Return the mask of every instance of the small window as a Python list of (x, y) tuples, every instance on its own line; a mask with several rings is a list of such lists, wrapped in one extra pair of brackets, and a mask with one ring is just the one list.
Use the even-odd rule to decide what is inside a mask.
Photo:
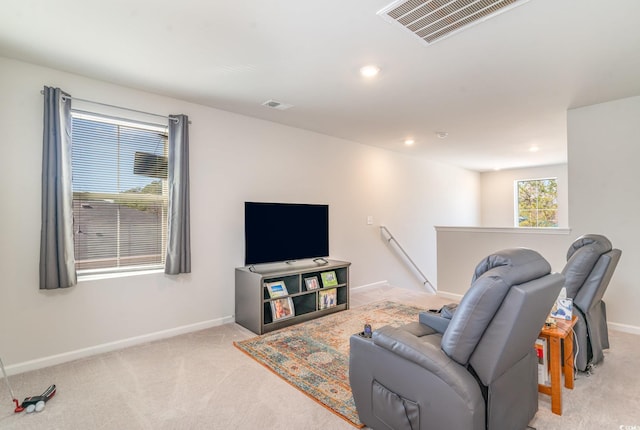
[(78, 275), (141, 270), (158, 269), (164, 266), (166, 244), (168, 191), (167, 184), (167, 128), (162, 126), (139, 123), (83, 112), (73, 111), (72, 116), (72, 175), (74, 230), (74, 250)]
[(556, 177), (555, 178), (540, 179), (516, 181), (516, 216), (515, 225), (518, 227), (558, 227), (557, 181)]

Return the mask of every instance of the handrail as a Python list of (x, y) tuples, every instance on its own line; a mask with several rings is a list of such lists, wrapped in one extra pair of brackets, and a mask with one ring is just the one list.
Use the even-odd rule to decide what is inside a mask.
[(384, 231), (388, 235), (387, 242), (393, 241), (407, 259), (412, 265), (415, 270), (421, 275), (424, 280), (423, 285), (427, 286), (436, 295), (436, 290), (428, 279), (399, 243), (392, 234), (386, 227), (381, 225), (380, 227), (381, 231)]

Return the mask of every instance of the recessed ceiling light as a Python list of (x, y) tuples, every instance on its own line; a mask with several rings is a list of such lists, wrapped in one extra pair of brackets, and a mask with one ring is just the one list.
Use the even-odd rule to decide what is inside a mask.
[(438, 131), (435, 133), (438, 138), (443, 139), (447, 138), (448, 136), (448, 132), (440, 131)]
[(529, 149), (530, 152), (537, 152), (539, 151), (539, 147), (535, 146), (531, 146)]
[(360, 74), (364, 77), (368, 78), (375, 77), (380, 72), (380, 68), (378, 66), (372, 65), (368, 65), (363, 67), (360, 69)]
[(405, 139), (404, 143), (406, 144), (404, 145), (410, 146), (414, 144), (415, 142), (415, 140), (410, 138), (406, 139)]

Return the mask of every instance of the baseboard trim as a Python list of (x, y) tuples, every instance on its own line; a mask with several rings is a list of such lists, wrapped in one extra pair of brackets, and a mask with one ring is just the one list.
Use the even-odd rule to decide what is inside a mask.
[(463, 295), (461, 294), (447, 292), (438, 290), (437, 295), (442, 297), (445, 298), (454, 300), (459, 301), (462, 299)]
[(608, 322), (607, 324), (609, 328), (610, 329), (616, 331), (634, 334), (636, 335), (640, 335), (640, 327), (625, 324)]
[(13, 375), (39, 369), (40, 369), (67, 362), (125, 348), (167, 338), (214, 327), (234, 322), (234, 316), (228, 316), (220, 318), (182, 326), (147, 334), (89, 347), (24, 362), (14, 364), (6, 367), (7, 375)]
[(387, 286), (391, 285), (385, 280), (381, 281), (380, 281), (368, 284), (358, 286), (354, 287), (350, 287), (351, 291), (360, 289), (365, 288), (374, 287)]

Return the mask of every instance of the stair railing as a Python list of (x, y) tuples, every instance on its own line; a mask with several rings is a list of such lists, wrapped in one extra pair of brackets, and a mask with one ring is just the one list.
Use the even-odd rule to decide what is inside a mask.
[(436, 294), (436, 290), (428, 279), (413, 260), (411, 258), (400, 244), (388, 229), (384, 226), (380, 226), (381, 232), (386, 233), (387, 237), (385, 238), (389, 244), (393, 241), (396, 246), (402, 253), (406, 259), (410, 262), (413, 267), (422, 277), (424, 279), (423, 284), (430, 289), (432, 293)]

